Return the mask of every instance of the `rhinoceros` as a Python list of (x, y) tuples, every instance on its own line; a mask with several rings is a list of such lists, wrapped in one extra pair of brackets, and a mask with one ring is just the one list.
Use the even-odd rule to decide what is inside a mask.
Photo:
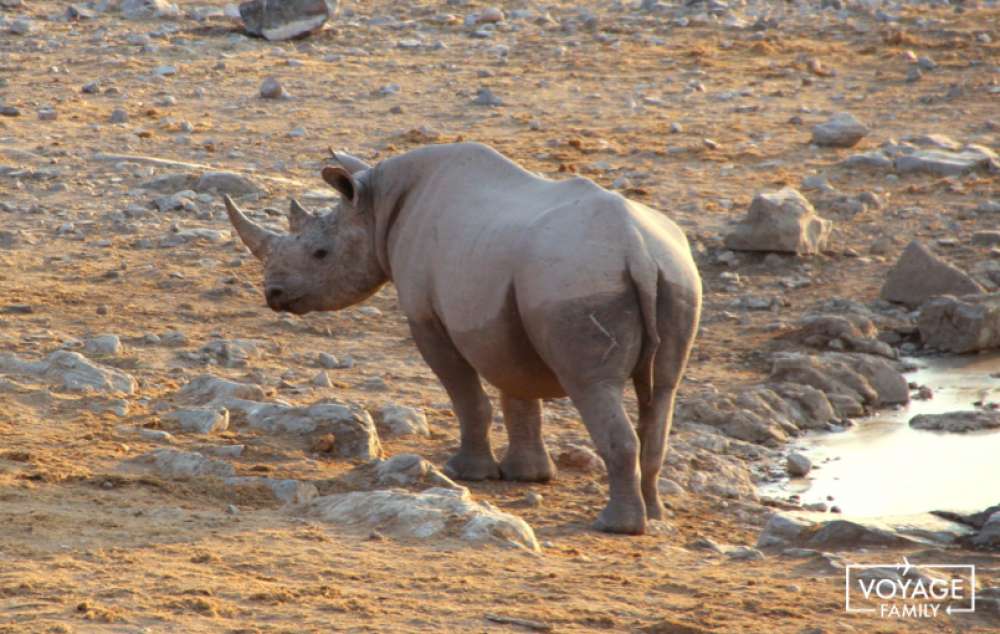
[[(264, 296), (270, 309), (298, 314), (341, 309), (361, 302), (392, 281), (416, 346), (451, 398), (461, 431), (460, 447), (444, 468), (453, 478), (469, 480), (496, 478), (540, 482), (552, 479), (556, 471), (543, 440), (541, 399), (570, 396), (608, 470), (610, 499), (593, 526), (609, 533), (642, 534), (648, 520), (664, 516), (657, 481), (665, 455), (676, 392), (693, 346), (701, 308), (701, 281), (684, 233), (661, 213), (609, 191), (584, 178), (553, 181), (529, 172), (484, 144), (462, 143), (418, 148), (371, 166), (348, 154), (337, 153), (321, 177), (341, 195), (337, 209), (325, 215), (314, 215), (292, 200), (287, 235), (274, 232), (249, 220), (227, 196), (225, 200), (230, 221), (245, 244), (264, 265)], [(482, 378), (499, 389), (509, 443), (505, 456), (498, 464), (490, 444), (491, 404), (482, 386)], [(631, 379), (638, 399), (638, 425), (634, 429), (623, 403), (625, 383)]]

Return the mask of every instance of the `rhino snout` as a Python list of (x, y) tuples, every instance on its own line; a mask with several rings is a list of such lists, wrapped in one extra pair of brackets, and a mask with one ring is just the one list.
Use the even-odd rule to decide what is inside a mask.
[(268, 306), (274, 310), (282, 310), (284, 300), (286, 299), (286, 295), (284, 289), (278, 286), (270, 286), (265, 289), (265, 296)]

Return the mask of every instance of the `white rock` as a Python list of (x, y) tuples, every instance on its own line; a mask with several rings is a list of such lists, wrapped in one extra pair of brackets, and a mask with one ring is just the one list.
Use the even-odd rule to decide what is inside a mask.
[(179, 10), (176, 4), (168, 2), (165, 0), (122, 0), (120, 7), (120, 11), (126, 19), (139, 20), (167, 17), (175, 17), (179, 15)]
[(467, 489), (430, 488), (420, 493), (412, 493), (400, 490), (382, 490), (350, 493), (318, 497), (301, 508), (303, 515), (366, 532), (373, 530), (400, 538), (440, 540), (450, 538), (473, 544), (489, 543), (524, 548), (531, 551), (539, 551), (539, 546), (532, 528), (519, 517), (499, 511), (490, 504), (473, 501)]
[(86, 339), (84, 348), (87, 353), (91, 354), (108, 355), (115, 356), (121, 353), (122, 348), (120, 339), (117, 335), (107, 334)]
[(194, 186), (195, 191), (202, 192), (212, 192), (234, 196), (239, 196), (265, 193), (263, 188), (247, 177), (234, 172), (218, 171), (220, 172), (207, 172), (203, 174)]
[(381, 447), (377, 431), (369, 413), (358, 406), (325, 402), (303, 407), (295, 407), (282, 403), (264, 403), (233, 398), (214, 400), (215, 404), (225, 406), (230, 410), (243, 413), (249, 426), (270, 433), (285, 433), (297, 435), (318, 435), (333, 434), (336, 440), (333, 453), (339, 457), (373, 460), (381, 455)]
[(180, 409), (165, 416), (165, 419), (176, 423), (185, 431), (203, 434), (224, 431), (229, 428), (229, 412), (224, 408), (213, 409), (205, 408)]
[(463, 489), (431, 463), (418, 455), (409, 453), (397, 455), (385, 460), (375, 461), (375, 485), (380, 486), (388, 486), (392, 487), (421, 485), (444, 488), (457, 489)]
[(257, 385), (233, 381), (206, 374), (197, 377), (184, 386), (177, 395), (188, 403), (199, 405), (206, 405), (210, 403), (224, 401), (228, 399), (244, 399), (252, 401), (258, 401), (266, 398), (263, 390)]
[(0, 354), (0, 372), (41, 376), (50, 381), (59, 383), (66, 389), (72, 391), (121, 392), (130, 395), (136, 391), (138, 385), (134, 377), (118, 370), (97, 365), (78, 353), (66, 351), (57, 351), (50, 354), (44, 361), (32, 362), (24, 361), (11, 354)]
[(165, 477), (178, 479), (182, 479), (202, 476), (231, 477), (235, 475), (235, 468), (227, 462), (210, 458), (196, 452), (190, 452), (164, 448), (155, 450), (136, 458), (137, 463), (151, 465), (156, 472)]
[(236, 487), (267, 487), (278, 500), (287, 504), (300, 504), (308, 502), (318, 496), (318, 490), (315, 485), (292, 479), (277, 479), (253, 476), (238, 476), (225, 478), (225, 484)]
[(732, 250), (789, 252), (801, 255), (817, 254), (824, 250), (832, 230), (832, 222), (818, 216), (810, 202), (795, 189), (785, 188), (777, 192), (758, 193), (754, 198), (747, 214), (725, 238), (725, 246)]
[(429, 428), (425, 414), (421, 410), (404, 406), (390, 404), (382, 407), (379, 413), (379, 426), (387, 435), (399, 437), (404, 436), (429, 436)]

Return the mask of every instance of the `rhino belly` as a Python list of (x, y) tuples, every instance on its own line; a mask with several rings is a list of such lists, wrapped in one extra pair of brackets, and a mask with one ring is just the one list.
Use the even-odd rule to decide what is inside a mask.
[(529, 339), (516, 312), (506, 312), (475, 328), (462, 331), (450, 331), (452, 340), (463, 356), (485, 380), (509, 396), (526, 399), (563, 397), (565, 393), (555, 374), (541, 358)]

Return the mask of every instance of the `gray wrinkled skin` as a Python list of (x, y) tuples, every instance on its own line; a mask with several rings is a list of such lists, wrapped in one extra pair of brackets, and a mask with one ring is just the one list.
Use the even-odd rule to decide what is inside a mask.
[[(677, 391), (693, 343), (701, 308), (701, 283), (684, 234), (662, 214), (606, 190), (583, 178), (554, 182), (526, 171), (489, 148), (475, 143), (423, 147), (370, 167), (350, 155), (336, 155), (337, 164), (323, 169), (323, 179), (343, 195), (337, 211), (317, 218), (292, 202), (289, 235), (277, 235), (252, 223), (226, 198), (231, 222), (252, 252), (264, 261), (266, 299), (271, 309), (299, 314), (319, 310), (335, 310), (358, 303), (392, 280), (419, 350), (450, 396), (462, 430), (460, 448), (445, 467), (449, 476), (471, 480), (502, 477), (521, 481), (548, 481), (556, 471), (543, 442), (541, 398), (570, 396), (608, 469), (610, 500), (594, 526), (603, 531), (636, 534), (644, 532), (647, 519), (661, 519), (664, 513), (657, 488)], [(482, 389), (481, 378), (498, 387), (510, 444), (506, 455), (498, 464), (490, 445), (491, 403)], [(632, 426), (623, 404), (624, 386), (631, 380), (639, 400), (639, 424)]]

